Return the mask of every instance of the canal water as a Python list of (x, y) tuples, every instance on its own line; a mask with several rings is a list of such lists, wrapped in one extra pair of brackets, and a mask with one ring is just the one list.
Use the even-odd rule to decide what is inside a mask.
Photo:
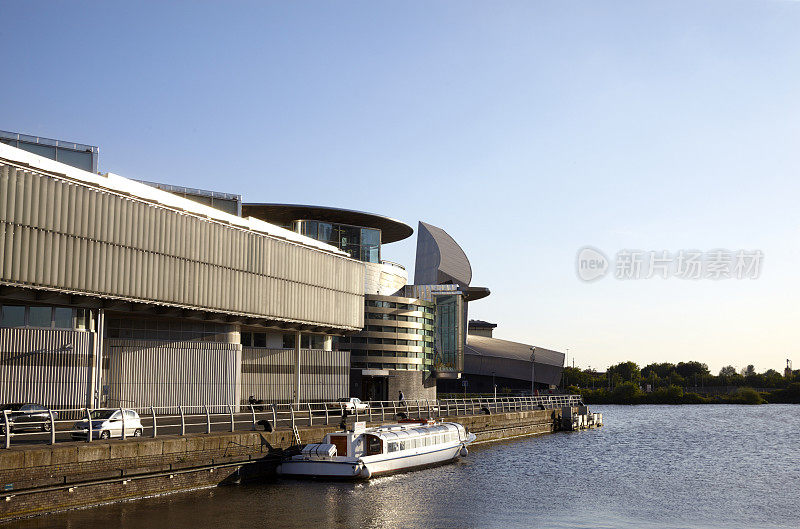
[(214, 488), (68, 512), (14, 523), (14, 529), (112, 527), (127, 529), (175, 529), (271, 527), (356, 528), (434, 527), (546, 528), (718, 528), (800, 527), (800, 405), (728, 406), (683, 406), (595, 406), (590, 409), (603, 412), (606, 423), (602, 429), (524, 438), (474, 446), (468, 457), (455, 464), (356, 483), (309, 482), (280, 479), (266, 483)]

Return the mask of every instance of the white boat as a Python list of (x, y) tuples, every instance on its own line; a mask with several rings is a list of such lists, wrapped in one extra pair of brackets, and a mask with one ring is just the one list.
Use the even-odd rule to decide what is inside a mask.
[(375, 476), (447, 462), (468, 454), (466, 446), (475, 440), (475, 434), (468, 434), (463, 426), (457, 423), (427, 421), (421, 420), (366, 428), (364, 423), (357, 423), (352, 430), (327, 434), (322, 443), (305, 445), (300, 454), (284, 460), (277, 470), (281, 475), (349, 479), (368, 479)]

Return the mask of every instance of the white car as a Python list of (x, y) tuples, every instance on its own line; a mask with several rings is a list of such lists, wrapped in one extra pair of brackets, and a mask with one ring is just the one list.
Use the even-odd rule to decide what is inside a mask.
[(334, 403), (328, 403), (328, 409), (335, 409), (346, 410), (350, 412), (358, 411), (359, 413), (367, 410), (369, 408), (369, 404), (361, 401), (359, 398), (352, 397), (348, 398), (340, 398)]
[[(116, 409), (97, 409), (91, 411), (91, 427), (93, 439), (108, 439), (114, 437), (122, 438), (123, 424), (126, 437), (140, 437), (143, 432), (143, 427), (139, 415), (135, 410), (127, 409), (122, 410)], [(72, 429), (72, 438), (86, 438), (89, 427), (87, 419), (75, 423)], [(124, 423), (122, 416), (124, 412)]]

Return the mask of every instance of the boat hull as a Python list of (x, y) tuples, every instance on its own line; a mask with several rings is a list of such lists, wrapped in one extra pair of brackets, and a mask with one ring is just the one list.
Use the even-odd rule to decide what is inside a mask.
[(279, 468), (280, 475), (300, 477), (316, 477), (326, 479), (350, 479), (354, 480), (367, 479), (377, 476), (443, 464), (457, 459), (462, 452), (462, 443), (455, 445), (421, 453), (403, 455), (391, 458), (382, 458), (378, 460), (368, 457), (357, 460), (342, 458), (330, 461), (308, 460), (291, 460), (283, 462)]

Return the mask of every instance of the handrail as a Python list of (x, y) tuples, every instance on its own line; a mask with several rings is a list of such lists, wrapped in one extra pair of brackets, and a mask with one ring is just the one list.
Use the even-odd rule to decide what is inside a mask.
[[(103, 438), (115, 437), (125, 439), (148, 435), (153, 438), (166, 435), (185, 435), (189, 433), (203, 433), (259, 430), (260, 426), (282, 429), (304, 426), (351, 424), (354, 420), (383, 421), (403, 418), (414, 419), (444, 418), (465, 415), (503, 413), (509, 411), (543, 410), (584, 405), (579, 395), (544, 395), (520, 397), (432, 399), (380, 401), (362, 402), (356, 407), (352, 402), (308, 402), (296, 404), (283, 403), (261, 404), (218, 404), (105, 408), (97, 409), (119, 411), (123, 417), (118, 426), (109, 426), (102, 432), (96, 424), (103, 420), (92, 419), (93, 409), (82, 408), (64, 409), (48, 409), (41, 412), (41, 421), (28, 421), (14, 425), (14, 413), (4, 409), (0, 419), (2, 438), (0, 445), (8, 449), (11, 445), (32, 441), (53, 444), (79, 438), (88, 442)], [(124, 417), (127, 411), (135, 411), (140, 418), (131, 420)], [(23, 431), (22, 427), (32, 427), (38, 431)]]

